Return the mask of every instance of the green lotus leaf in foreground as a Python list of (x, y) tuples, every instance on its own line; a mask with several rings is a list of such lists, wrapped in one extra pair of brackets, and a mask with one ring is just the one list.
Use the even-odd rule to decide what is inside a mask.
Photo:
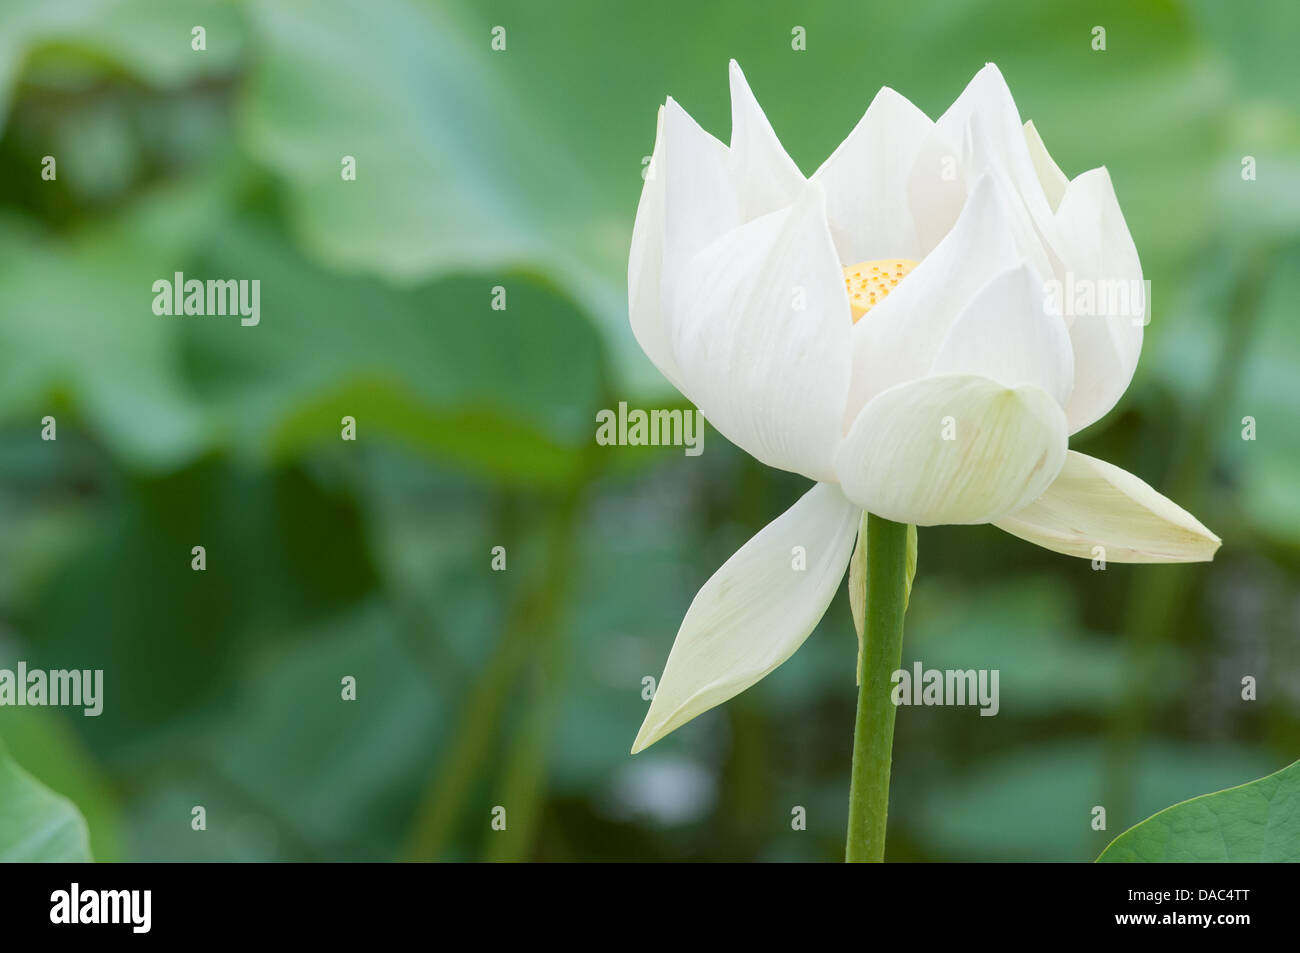
[(70, 801), (46, 788), (18, 766), (0, 743), (0, 862), (62, 862), (91, 860), (87, 827), (80, 813)]
[(1178, 803), (1150, 817), (1117, 837), (1102, 853), (1097, 862), (1300, 862), (1300, 760), (1286, 768), (1259, 780)]

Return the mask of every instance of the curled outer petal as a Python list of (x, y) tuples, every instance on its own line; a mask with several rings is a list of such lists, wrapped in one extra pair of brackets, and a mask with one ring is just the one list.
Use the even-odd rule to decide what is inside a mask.
[(1065, 416), (1050, 394), (1035, 385), (1009, 386), (975, 375), (944, 375), (903, 383), (878, 395), (865, 406), (841, 446), (835, 467), (845, 494), (865, 510), (894, 521), (919, 525), (987, 523), (1017, 510), (1041, 496), (1061, 469), (1066, 450)]

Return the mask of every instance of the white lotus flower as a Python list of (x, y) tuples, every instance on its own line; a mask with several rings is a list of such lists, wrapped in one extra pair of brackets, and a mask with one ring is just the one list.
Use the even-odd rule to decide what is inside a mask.
[[(789, 159), (734, 60), (731, 64), (732, 137), (729, 148), (706, 132), (670, 97), (660, 111), (656, 145), (637, 213), (629, 261), (629, 304), (632, 329), (648, 357), (724, 436), (762, 462), (817, 481), (803, 497), (732, 556), (699, 591), (683, 622), (633, 752), (755, 683), (792, 654), (820, 621), (850, 561), (862, 511), (914, 525), (989, 523), (1055, 552), (1091, 558), (1099, 545), (1110, 563), (1210, 560), (1220, 540), (1191, 515), (1129, 472), (1067, 449), (1068, 436), (1104, 416), (1132, 379), (1142, 342), (1145, 299), (1140, 293), (1119, 313), (1097, 315), (1052, 303), (1052, 288), (1141, 288), (1140, 262), (1104, 167), (1067, 180), (1018, 110), (998, 68), (987, 64), (936, 123), (893, 90), (882, 88), (849, 136), (809, 179)], [(792, 568), (796, 545), (807, 551), (806, 570)]]

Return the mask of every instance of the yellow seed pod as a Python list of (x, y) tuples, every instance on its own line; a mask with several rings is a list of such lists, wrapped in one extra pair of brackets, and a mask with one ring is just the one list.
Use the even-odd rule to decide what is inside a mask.
[(899, 282), (917, 266), (918, 262), (905, 259), (869, 260), (845, 267), (843, 271), (852, 309), (852, 316), (855, 323), (874, 306), (882, 301)]

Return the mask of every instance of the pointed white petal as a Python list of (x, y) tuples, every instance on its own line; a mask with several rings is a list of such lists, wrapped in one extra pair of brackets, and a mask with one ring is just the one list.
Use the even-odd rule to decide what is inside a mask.
[[(676, 638), (647, 715), (631, 751), (638, 752), (691, 719), (748, 688), (790, 657), (817, 625), (837, 590), (852, 552), (861, 512), (834, 486), (820, 483), (736, 552), (703, 586), (690, 606)], [(807, 568), (796, 569), (795, 547), (803, 547)]]
[(1032, 120), (1024, 123), (1024, 132), (1027, 146), (1038, 178), (1052, 211), (1056, 211), (1068, 185), (1069, 180), (1050, 156)]
[(887, 258), (921, 259), (924, 252), (918, 240), (907, 196), (908, 179), (922, 143), (934, 126), (930, 119), (904, 97), (888, 87), (881, 89), (853, 130), (813, 176), (826, 190), (828, 214), (841, 261), (848, 263)]
[(739, 207), (731, 184), (727, 147), (700, 127), (670, 96), (664, 108), (662, 155), (656, 159), (656, 176), (663, 176), (664, 202), (664, 238), (663, 281), (670, 284), (684, 262), (741, 222)]
[(1064, 408), (1070, 394), (1073, 380), (1073, 356), (1070, 338), (1063, 319), (1046, 309), (1046, 292), (1043, 280), (1025, 263), (997, 276), (971, 299), (942, 345), (930, 374), (970, 374), (984, 376), (1010, 388), (1029, 383), (1044, 389)]
[(820, 185), (808, 183), (795, 205), (740, 226), (690, 261), (670, 291), (668, 330), (684, 393), (723, 435), (763, 463), (820, 480), (833, 479), (833, 461), (849, 379), (851, 315), (841, 270), (829, 232)]
[(851, 328), (853, 372), (843, 425), (846, 430), (871, 398), (894, 385), (926, 375), (959, 315), (991, 277), (1018, 264), (1022, 258), (1017, 249), (1006, 208), (1011, 199), (991, 177), (984, 178), (976, 186), (956, 225), (931, 253), (882, 301)]
[(974, 181), (962, 166), (962, 140), (952, 140), (934, 124), (919, 146), (907, 180), (908, 206), (922, 256), (929, 254), (951, 230), (961, 214)]
[[(1055, 252), (1059, 241), (1056, 230), (1056, 223), (1051, 214), (1035, 174), (1026, 187), (1023, 176), (1016, 175), (1005, 165), (990, 159), (994, 150), (990, 143), (990, 133), (987, 124), (972, 122), (967, 129), (967, 140), (964, 154), (968, 168), (983, 168), (984, 174), (996, 180), (1006, 194), (1013, 197), (1006, 205), (1008, 221), (1021, 254), (1041, 275), (1050, 276), (1060, 273), (1060, 256)], [(1035, 203), (1027, 202), (1025, 192), (1026, 188), (1039, 200)]]
[(729, 159), (729, 167), (744, 220), (749, 220), (789, 205), (803, 189), (805, 178), (781, 145), (771, 125), (752, 92), (737, 62), (732, 60), (730, 64), (732, 131)]
[(975, 76), (951, 107), (942, 115), (920, 148), (908, 185), (917, 234), (923, 248), (934, 247), (954, 223), (966, 193), (984, 175), (996, 176), (1019, 201), (1021, 212), (1017, 217), (1017, 230), (1023, 254), (1045, 275), (1057, 265), (1055, 224), (1051, 215), (1060, 196), (1053, 197), (1054, 185), (1044, 184), (1037, 167), (1040, 160), (1020, 123), (1019, 112), (1003, 77), (994, 64), (988, 64)]
[[(1065, 282), (1062, 288), (1067, 317), (1073, 312), (1070, 332), (1075, 354), (1075, 387), (1066, 410), (1071, 434), (1106, 415), (1130, 384), (1140, 354), (1146, 317), (1145, 294), (1139, 258), (1106, 170), (1100, 167), (1080, 175), (1068, 185), (1056, 216), (1065, 268)], [(1093, 313), (1089, 314), (1085, 295), (1090, 291)]]
[(660, 302), (660, 292), (664, 239), (664, 176), (662, 170), (664, 162), (664, 110), (661, 106), (658, 115), (655, 145), (638, 206), (629, 254), (628, 275), (629, 318), (634, 335), (644, 352), (669, 381), (679, 388), (679, 376), (669, 343)]
[(957, 375), (932, 377), (901, 384), (875, 397), (865, 406), (841, 446), (836, 467), (844, 494), (869, 512), (895, 521), (920, 525), (984, 523), (1006, 516), (1043, 494), (1060, 469), (1066, 453), (1065, 416), (1050, 395), (1032, 384), (1009, 388), (984, 377)]
[(953, 104), (935, 124), (953, 142), (964, 142), (967, 130), (973, 134), (977, 147), (974, 153), (963, 157), (969, 175), (976, 177), (996, 169), (1003, 171), (1020, 193), (1035, 223), (1050, 222), (1051, 211), (1030, 155), (1018, 109), (1004, 78), (996, 66), (990, 63), (980, 70)]
[(1104, 461), (1069, 450), (1065, 464), (1054, 482), (1038, 500), (994, 524), (1007, 532), (1058, 553), (1122, 563), (1152, 563), (1210, 561), (1220, 544), (1219, 538), (1185, 510), (1130, 473)]

